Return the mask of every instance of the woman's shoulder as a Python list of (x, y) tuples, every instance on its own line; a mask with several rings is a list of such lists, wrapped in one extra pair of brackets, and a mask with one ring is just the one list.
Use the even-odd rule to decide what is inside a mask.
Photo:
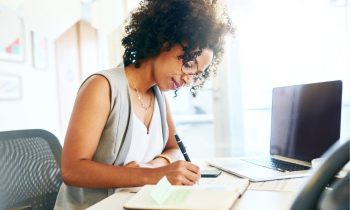
[(126, 74), (125, 76), (124, 66), (120, 65), (117, 66), (117, 67), (110, 69), (103, 70), (95, 73), (91, 76), (98, 75), (105, 77), (111, 85), (111, 86), (122, 85), (126, 84), (127, 83)]
[(115, 101), (120, 94), (118, 93), (124, 92), (121, 87), (122, 79), (115, 75), (116, 69), (109, 69), (107, 70), (100, 71), (91, 75), (84, 81), (79, 90), (78, 96), (90, 101), (103, 101), (109, 103), (109, 109), (113, 108)]
[(85, 79), (81, 85), (82, 87), (86, 85), (88, 83), (92, 83), (96, 85), (98, 85), (101, 83), (109, 84), (110, 87), (114, 87), (118, 85), (118, 84), (122, 84), (125, 83), (126, 78), (124, 70), (124, 68), (122, 65), (118, 65), (117, 67), (109, 69), (101, 70), (94, 73), (89, 76)]

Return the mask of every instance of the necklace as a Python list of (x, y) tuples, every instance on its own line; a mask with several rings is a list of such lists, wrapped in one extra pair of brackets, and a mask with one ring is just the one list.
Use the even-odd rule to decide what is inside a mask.
[(143, 93), (140, 93), (137, 89), (133, 82), (130, 79), (131, 84), (137, 95), (137, 99), (138, 99), (141, 105), (141, 107), (145, 110), (146, 114), (151, 107), (152, 103), (152, 95), (151, 97), (149, 105), (147, 107), (143, 102)]

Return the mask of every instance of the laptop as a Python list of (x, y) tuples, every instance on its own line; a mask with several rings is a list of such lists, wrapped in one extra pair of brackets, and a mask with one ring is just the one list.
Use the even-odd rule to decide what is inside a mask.
[(339, 80), (335, 81), (330, 81), (273, 88), (272, 95), (271, 127), (270, 144), (270, 155), (262, 157), (247, 157), (224, 159), (219, 159), (208, 161), (208, 164), (227, 172), (242, 177), (247, 178), (251, 181), (255, 182), (280, 179), (300, 177), (307, 176), (310, 172), (312, 159), (318, 158), (333, 144), (339, 139), (340, 135), (341, 112), (342, 96), (342, 81)]

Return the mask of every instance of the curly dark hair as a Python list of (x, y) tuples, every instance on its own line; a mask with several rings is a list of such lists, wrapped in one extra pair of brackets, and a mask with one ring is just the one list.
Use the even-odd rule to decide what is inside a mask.
[(140, 67), (142, 60), (156, 56), (163, 50), (169, 51), (174, 45), (179, 44), (183, 47), (184, 54), (180, 57), (184, 63), (195, 60), (197, 56), (201, 55), (203, 49), (210, 48), (213, 52), (213, 60), (209, 67), (202, 72), (199, 84), (190, 88), (191, 92), (194, 97), (203, 86), (205, 81), (209, 78), (212, 73), (216, 73), (217, 66), (222, 59), (224, 39), (225, 34), (229, 33), (233, 34), (233, 29), (230, 18), (228, 16), (226, 11), (223, 6), (215, 1), (205, 0), (143, 0), (131, 15), (125, 28), (125, 35), (122, 41), (125, 51), (123, 57), (125, 67), (133, 63), (136, 68)]

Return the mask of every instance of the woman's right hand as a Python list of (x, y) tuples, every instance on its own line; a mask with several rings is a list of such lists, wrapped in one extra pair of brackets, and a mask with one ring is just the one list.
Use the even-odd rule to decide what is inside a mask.
[(155, 169), (157, 174), (158, 174), (156, 182), (157, 182), (164, 176), (166, 176), (169, 182), (173, 185), (192, 185), (198, 182), (200, 178), (200, 168), (192, 163), (186, 161), (180, 160), (166, 166), (160, 167)]

